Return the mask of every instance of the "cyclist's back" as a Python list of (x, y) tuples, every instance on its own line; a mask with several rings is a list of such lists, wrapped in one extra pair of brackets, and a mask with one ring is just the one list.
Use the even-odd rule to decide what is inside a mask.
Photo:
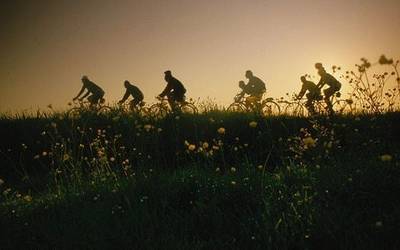
[(128, 93), (134, 97), (135, 98), (143, 100), (144, 96), (142, 92), (137, 86), (130, 84), (126, 87)]
[(82, 80), (83, 82), (84, 87), (90, 92), (93, 94), (98, 95), (104, 95), (104, 90), (93, 82), (86, 78)]
[(260, 97), (261, 96), (265, 93), (266, 89), (265, 84), (261, 79), (253, 75), (252, 71), (248, 70), (245, 75), (249, 80), (247, 84), (248, 85), (245, 85), (244, 89), (246, 93), (252, 96), (256, 96)]
[(251, 78), (250, 78), (248, 83), (246, 87), (246, 89), (250, 96), (251, 95), (259, 95), (265, 93), (266, 89), (265, 84), (262, 80), (257, 77), (253, 77)]
[(322, 82), (330, 87), (340, 89), (341, 87), (341, 83), (334, 77), (330, 74), (325, 71), (321, 73), (321, 78), (320, 82)]

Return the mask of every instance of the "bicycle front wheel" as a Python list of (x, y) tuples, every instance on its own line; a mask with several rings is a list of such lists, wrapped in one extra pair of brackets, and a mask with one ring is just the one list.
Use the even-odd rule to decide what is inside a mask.
[(306, 115), (306, 111), (304, 106), (302, 104), (298, 103), (290, 103), (285, 109), (285, 113), (289, 115), (296, 116), (304, 116)]
[(266, 101), (262, 106), (262, 111), (263, 115), (268, 116), (275, 115), (279, 115), (280, 113), (280, 105), (273, 101)]

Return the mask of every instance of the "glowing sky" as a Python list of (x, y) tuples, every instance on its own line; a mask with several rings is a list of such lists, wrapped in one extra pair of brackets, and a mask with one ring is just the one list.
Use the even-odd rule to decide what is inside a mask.
[(152, 102), (164, 87), (163, 72), (169, 68), (186, 86), (189, 97), (216, 98), (220, 103), (229, 104), (238, 90), (237, 82), (244, 79), (244, 73), (248, 68), (267, 83), (267, 89), (270, 96), (279, 97), (288, 92), (298, 91), (300, 87), (299, 76), (306, 73), (315, 74), (314, 63), (321, 61), (328, 67), (332, 65), (353, 66), (362, 56), (376, 60), (382, 53), (398, 59), (400, 55), (400, 0), (337, 0), (333, 1), (301, 0), (165, 0), (121, 1), (101, 0), (73, 1), (69, 0), (51, 1), (38, 0), (34, 1), (6, 0), (0, 4), (0, 111), (30, 108), (43, 107), (50, 103), (57, 107), (65, 106), (77, 93), (81, 86), (80, 77), (85, 74), (104, 88), (107, 101), (118, 101), (124, 93), (123, 82), (126, 78), (143, 90), (146, 102)]

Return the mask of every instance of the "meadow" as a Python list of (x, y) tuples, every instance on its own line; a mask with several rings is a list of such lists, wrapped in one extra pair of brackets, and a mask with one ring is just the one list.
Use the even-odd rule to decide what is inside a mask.
[[(332, 116), (321, 115), (313, 117), (287, 113), (267, 115), (255, 112), (231, 112), (211, 104), (198, 104), (200, 113), (171, 112), (161, 115), (138, 112), (126, 112), (115, 107), (102, 113), (85, 110), (72, 116), (67, 112), (45, 111), (34, 114), (0, 115), (0, 249), (9, 249), (399, 249), (400, 202), (399, 198), (400, 182), (400, 113), (397, 106), (398, 90), (375, 92), (374, 88), (382, 89), (383, 85), (366, 85), (363, 91), (358, 80), (358, 88), (354, 89), (353, 96), (358, 107), (357, 112), (350, 111)], [(363, 67), (359, 68), (361, 80), (368, 65), (366, 61)]]
[(82, 114), (79, 119), (70, 119), (60, 114), (35, 118), (1, 119), (1, 184), (0, 212), (2, 249), (69, 249), (84, 248), (107, 249), (113, 248), (146, 249), (316, 249), (396, 249), (400, 243), (397, 236), (400, 219), (398, 193), (400, 189), (399, 136), (400, 114), (396, 112), (377, 115), (355, 115), (313, 118), (285, 116), (265, 117), (250, 113), (239, 113), (214, 110), (199, 114), (171, 114), (159, 120), (139, 115), (114, 113), (101, 116), (89, 112)]

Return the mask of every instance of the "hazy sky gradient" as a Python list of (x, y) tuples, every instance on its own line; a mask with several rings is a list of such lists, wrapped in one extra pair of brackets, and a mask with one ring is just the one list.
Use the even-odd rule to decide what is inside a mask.
[(315, 74), (314, 62), (323, 62), (327, 68), (334, 64), (349, 67), (357, 63), (362, 56), (375, 60), (383, 53), (398, 59), (400, 55), (400, 0), (342, 0), (330, 1), (300, 0), (296, 1), (242, 0), (170, 0), (116, 1), (107, 0), (77, 1), (32, 1), (1, 1), (0, 16), (0, 111), (41, 107), (51, 103), (57, 107), (61, 107), (74, 97), (81, 87), (80, 77), (84, 74), (105, 89), (107, 101), (118, 101), (124, 93), (123, 82), (126, 78), (143, 90), (146, 102), (152, 102), (165, 86), (162, 73), (168, 69), (186, 85), (188, 97), (212, 97), (224, 104), (229, 104), (238, 90), (237, 82), (244, 79), (244, 73), (248, 68), (267, 83), (268, 96), (279, 97), (288, 92), (298, 91), (300, 87), (299, 77), (306, 73)]

